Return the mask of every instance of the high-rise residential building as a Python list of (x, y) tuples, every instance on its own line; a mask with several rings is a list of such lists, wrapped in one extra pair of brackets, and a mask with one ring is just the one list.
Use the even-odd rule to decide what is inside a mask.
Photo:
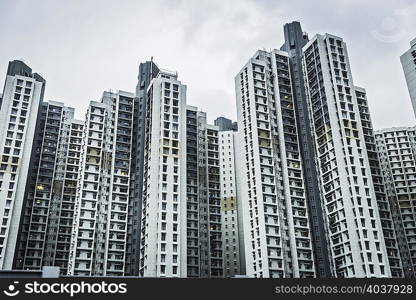
[(306, 200), (304, 181), (294, 107), (288, 53), (278, 50), (269, 51), (257, 51), (235, 78), (238, 121), (238, 138), (239, 150), (237, 160), (242, 162), (237, 175), (237, 181), (241, 187), (241, 199), (243, 216), (246, 274), (251, 277), (315, 277), (315, 271), (309, 215)]
[[(186, 195), (187, 215), (187, 277), (199, 277), (204, 273), (208, 278), (209, 269), (207, 248), (204, 252), (200, 247), (209, 245), (208, 238), (208, 214), (207, 201), (206, 166), (197, 159), (206, 154), (206, 142), (201, 138), (202, 132), (199, 128), (203, 125), (197, 126), (202, 122), (206, 127), (206, 117), (203, 112), (199, 112), (197, 107), (187, 106), (186, 113), (186, 165), (187, 187)], [(208, 263), (201, 265), (201, 261)]]
[(354, 89), (359, 109), (361, 125), (362, 125), (364, 137), (374, 188), (377, 203), (387, 252), (392, 277), (403, 277), (403, 271), (394, 222), (392, 210), (392, 206), (386, 193), (385, 185), (380, 166), (379, 154), (377, 149), (374, 130), (373, 129), (370, 112), (365, 89), (360, 87), (355, 86)]
[(241, 225), (239, 222), (239, 215), (243, 212), (238, 208), (237, 192), (238, 188), (237, 184), (236, 171), (237, 131), (219, 131), (219, 141), (218, 139), (219, 149), (220, 179), (221, 195), (221, 215), (222, 237), (223, 246), (224, 268), (224, 277), (232, 277), (236, 275), (243, 275), (244, 269), (241, 265), (240, 239), (241, 240), (239, 228)]
[(129, 210), (128, 232), (127, 245), (126, 270), (126, 275), (133, 275), (137, 276), (139, 274), (140, 254), (141, 217), (141, 202), (143, 183), (144, 146), (145, 122), (147, 103), (147, 89), (152, 79), (158, 75), (159, 69), (157, 65), (152, 60), (140, 64), (139, 68), (138, 81), (134, 98), (133, 131), (131, 159), (131, 172)]
[(223, 257), (221, 215), (220, 173), (219, 154), (219, 145), (218, 126), (207, 124), (205, 129), (206, 133), (206, 148), (205, 163), (207, 167), (207, 188), (208, 228), (209, 243), (206, 250), (209, 256), (208, 262), (209, 264), (209, 277), (223, 277)]
[(74, 119), (71, 123), (71, 127), (68, 141), (69, 143), (67, 155), (66, 167), (63, 188), (62, 202), (59, 208), (59, 220), (57, 230), (57, 238), (55, 247), (56, 253), (52, 255), (53, 259), (49, 264), (50, 265), (59, 266), (62, 274), (64, 271), (67, 275), (68, 267), (70, 246), (73, 226), (73, 221), (75, 204), (78, 186), (78, 179), (79, 177), (81, 153), (84, 129), (84, 121)]
[(404, 128), (406, 127), (396, 127), (377, 131), (375, 135), (376, 139), (377, 150), (379, 154), (381, 173), (385, 186), (385, 192), (389, 200), (395, 228), (403, 271), (404, 277), (416, 277), (416, 173), (416, 127)]
[(25, 197), (25, 203), (20, 225), (18, 244), (15, 256), (14, 269), (40, 269), (44, 266), (59, 266), (62, 273), (66, 275), (73, 218), (73, 213), (77, 184), (80, 152), (83, 124), (79, 121), (74, 120), (74, 109), (67, 107), (62, 103), (53, 101), (43, 102), (40, 109), (41, 113), (39, 118), (40, 128), (33, 145), (33, 150), (35, 159), (29, 177), (28, 191)]
[(144, 152), (141, 231), (140, 250), (140, 275), (147, 277), (186, 277), (187, 271), (187, 235), (186, 166), (186, 86), (179, 81), (176, 73), (160, 70), (158, 76), (151, 81), (147, 90), (145, 135), (144, 133)]
[(0, 270), (12, 269), (14, 257), (18, 241), (20, 223), (27, 191), (29, 173), (33, 159), (33, 145), (38, 125), (38, 115), (41, 103), (44, 95), (45, 81), (39, 74), (33, 73), (31, 68), (21, 61), (16, 60), (9, 63), (3, 93), (0, 104), (0, 217)]
[(389, 277), (391, 274), (372, 177), (363, 129), (360, 119), (360, 113), (350, 67), (346, 44), (340, 37), (328, 34), (322, 35), (318, 34), (303, 47), (303, 63), (306, 91), (312, 131), (316, 154), (316, 161), (319, 177), (319, 183), (323, 199), (323, 205), (326, 222), (332, 267), (336, 277)]
[(412, 104), (415, 115), (416, 115), (416, 38), (410, 42), (410, 49), (405, 52), (400, 58), (403, 69), (405, 76)]
[(229, 131), (227, 130), (237, 131), (237, 122), (233, 122), (233, 121), (225, 117), (218, 117), (218, 118), (214, 120), (214, 125), (218, 126), (218, 127), (220, 131)]
[(123, 276), (125, 271), (129, 191), (130, 183), (130, 159), (132, 139), (133, 115), (133, 108), (134, 94), (122, 91), (116, 92), (104, 92), (101, 102), (91, 101), (86, 117), (81, 154), (80, 173), (74, 212), (73, 233), (72, 231), (68, 268), (68, 275), (99, 276)]
[(223, 277), (223, 258), (221, 228), (220, 193), (220, 174), (218, 144), (218, 127), (207, 123), (207, 118), (206, 113), (198, 110), (198, 108), (191, 106), (187, 106), (186, 115), (186, 165), (187, 187), (186, 195), (187, 201), (187, 213), (186, 217), (187, 221), (187, 277)]
[(330, 266), (330, 259), (328, 253), (328, 245), (323, 212), (321, 195), (318, 183), (318, 176), (315, 163), (316, 152), (314, 146), (310, 124), (309, 112), (305, 89), (304, 77), (302, 65), (302, 48), (306, 45), (309, 40), (307, 34), (303, 32), (299, 21), (284, 24), (284, 37), (285, 41), (281, 49), (287, 52), (289, 57), (290, 71), (293, 93), (294, 105), (296, 117), (300, 152), (302, 159), (305, 181), (305, 189), (308, 208), (310, 215), (311, 229), (315, 262), (316, 273), (317, 277), (326, 278), (333, 276), (332, 270)]

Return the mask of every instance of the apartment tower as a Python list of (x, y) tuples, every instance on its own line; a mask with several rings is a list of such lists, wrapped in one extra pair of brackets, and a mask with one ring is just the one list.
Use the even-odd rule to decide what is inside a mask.
[(134, 99), (133, 116), (133, 136), (132, 140), (130, 193), (129, 208), (128, 234), (127, 245), (126, 270), (126, 275), (130, 275), (135, 276), (139, 275), (140, 253), (141, 217), (141, 210), (142, 206), (141, 201), (142, 195), (143, 181), (144, 147), (145, 122), (147, 103), (147, 89), (152, 79), (156, 77), (159, 72), (158, 66), (151, 60), (139, 65), (138, 82), (136, 86), (136, 91)]
[(207, 118), (206, 113), (198, 110), (198, 108), (191, 106), (187, 106), (186, 115), (186, 139), (187, 213), (187, 277), (207, 278), (210, 277), (223, 277), (223, 259), (221, 225), (220, 198), (220, 173), (218, 143), (218, 127), (207, 123)]
[(288, 53), (290, 66), (290, 72), (293, 92), (295, 113), (296, 114), (300, 153), (301, 153), (305, 180), (305, 188), (306, 196), (310, 217), (316, 273), (317, 277), (326, 278), (334, 276), (331, 269), (323, 212), (321, 195), (318, 182), (318, 176), (315, 163), (316, 152), (314, 146), (310, 125), (309, 111), (306, 96), (303, 70), (302, 65), (302, 48), (306, 45), (309, 40), (307, 34), (303, 32), (300, 23), (296, 21), (284, 25), (284, 37), (285, 41), (281, 49)]
[(363, 88), (355, 86), (354, 87), (360, 114), (360, 119), (363, 131), (371, 173), (374, 189), (379, 211), (381, 224), (383, 229), (383, 233), (392, 277), (403, 277), (403, 270), (401, 258), (399, 250), (397, 236), (393, 217), (392, 206), (386, 193), (386, 189), (380, 165), (380, 154), (377, 149), (376, 141), (371, 119), (366, 92), (367, 91)]
[(270, 51), (257, 51), (235, 78), (238, 121), (238, 142), (240, 149), (237, 160), (243, 162), (238, 171), (237, 180), (241, 185), (241, 199), (244, 224), (244, 235), (246, 274), (251, 277), (316, 277), (308, 208), (306, 200), (303, 171), (300, 152), (290, 72), (289, 58), (287, 53), (279, 50)]
[(0, 104), (0, 214), (0, 270), (12, 270), (15, 252), (17, 248), (21, 217), (23, 213), (27, 188), (30, 184), (29, 175), (34, 158), (33, 147), (34, 140), (37, 135), (39, 126), (38, 122), (40, 107), (44, 95), (45, 81), (38, 73), (33, 73), (31, 68), (21, 61), (16, 60), (9, 63), (3, 92)]
[(132, 139), (133, 115), (133, 108), (134, 94), (122, 91), (116, 92), (104, 92), (101, 102), (92, 101), (86, 115), (81, 154), (80, 173), (74, 212), (73, 232), (71, 238), (68, 271), (68, 275), (97, 276), (124, 276), (125, 270), (129, 195), (130, 179), (130, 159)]
[(66, 274), (68, 261), (70, 240), (72, 231), (73, 215), (76, 194), (83, 123), (74, 119), (74, 109), (67, 107), (62, 103), (53, 101), (41, 103), (39, 122), (40, 122), (40, 130), (35, 139), (33, 150), (35, 159), (28, 179), (30, 183), (27, 188), (28, 192), (25, 196), (25, 203), (20, 226), (18, 244), (15, 255), (14, 269), (40, 269), (44, 266), (60, 266), (62, 274)]
[(416, 127), (398, 127), (380, 130), (375, 133), (377, 149), (379, 156), (381, 172), (385, 185), (385, 191), (388, 197), (397, 237), (401, 263), (403, 268), (402, 272), (402, 276), (414, 278), (416, 275), (416, 175)]
[(405, 52), (400, 58), (405, 77), (413, 108), (415, 114), (416, 116), (416, 38), (410, 42), (410, 49)]
[(303, 47), (303, 64), (305, 79), (306, 93), (310, 115), (311, 127), (316, 154), (316, 161), (319, 177), (319, 184), (323, 198), (323, 211), (327, 228), (328, 238), (332, 268), (336, 277), (390, 277), (391, 275), (371, 172), (357, 98), (355, 92), (346, 45), (341, 38), (328, 34), (322, 35), (318, 34)]
[(243, 275), (244, 269), (241, 265), (240, 239), (243, 239), (239, 230), (239, 216), (242, 212), (238, 206), (237, 194), (238, 190), (236, 175), (236, 155), (237, 147), (236, 142), (238, 137), (236, 131), (231, 130), (219, 131), (219, 155), (221, 186), (221, 218), (224, 264), (224, 277), (232, 277), (236, 275)]
[(140, 248), (140, 276), (151, 277), (186, 277), (187, 246), (186, 215), (186, 98), (186, 86), (179, 81), (175, 72), (160, 70), (158, 76), (151, 81), (147, 90), (146, 110), (146, 121), (144, 131), (144, 150), (141, 233)]

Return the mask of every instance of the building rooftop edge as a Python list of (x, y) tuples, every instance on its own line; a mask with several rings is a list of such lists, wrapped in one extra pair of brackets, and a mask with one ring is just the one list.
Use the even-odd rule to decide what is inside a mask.
[(377, 133), (375, 134), (380, 133), (395, 131), (410, 130), (412, 130), (416, 128), (416, 125), (412, 126), (395, 126), (386, 128), (378, 129), (373, 132)]

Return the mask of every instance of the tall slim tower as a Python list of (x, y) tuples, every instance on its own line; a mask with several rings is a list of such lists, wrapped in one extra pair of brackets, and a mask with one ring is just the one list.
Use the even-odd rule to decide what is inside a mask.
[(209, 277), (223, 277), (223, 251), (222, 228), (220, 188), (220, 174), (219, 151), (219, 134), (218, 127), (214, 125), (208, 124), (206, 126), (206, 154), (208, 198), (207, 201), (208, 207), (208, 227), (207, 227), (209, 239), (209, 246), (207, 250), (209, 257)]
[(405, 76), (411, 100), (415, 115), (416, 115), (416, 38), (410, 42), (410, 49), (405, 52), (400, 58), (403, 69)]
[(218, 140), (218, 127), (207, 123), (207, 117), (205, 112), (199, 111), (197, 107), (187, 106), (186, 115), (186, 146), (187, 206), (187, 277), (223, 277), (223, 259), (221, 225), (220, 198), (220, 174)]
[(57, 238), (55, 248), (55, 254), (50, 256), (54, 259), (45, 261), (50, 265), (58, 266), (61, 268), (61, 272), (67, 274), (68, 268), (70, 245), (73, 226), (73, 221), (76, 198), (80, 173), (81, 155), (84, 127), (84, 121), (73, 119), (71, 123), (71, 127), (69, 137), (69, 144), (68, 148), (65, 175), (63, 186), (63, 194), (59, 212), (59, 218), (57, 230)]
[(12, 269), (14, 257), (18, 241), (20, 222), (24, 206), (26, 190), (30, 180), (28, 181), (30, 167), (33, 160), (32, 148), (37, 131), (38, 113), (43, 98), (45, 86), (45, 80), (24, 63), (16, 60), (9, 63), (6, 79), (0, 106), (0, 217), (0, 269)]
[(160, 70), (158, 76), (152, 80), (147, 90), (144, 155), (141, 238), (140, 243), (140, 275), (148, 277), (186, 277), (187, 246), (186, 215), (186, 88), (177, 78), (177, 74), (169, 71)]
[(240, 240), (241, 238), (239, 228), (239, 215), (243, 212), (238, 208), (237, 189), (241, 188), (237, 186), (236, 173), (236, 150), (237, 152), (236, 141), (238, 136), (236, 131), (227, 130), (219, 132), (219, 155), (221, 186), (221, 218), (223, 246), (224, 268), (224, 277), (230, 277), (243, 274), (240, 257), (241, 253), (240, 248)]
[(34, 184), (28, 184), (28, 192), (25, 197), (24, 213), (22, 216), (18, 246), (16, 250), (14, 268), (19, 269), (40, 269), (44, 266), (61, 266), (61, 272), (66, 275), (70, 240), (72, 229), (72, 221), (78, 172), (82, 129), (83, 125), (74, 120), (74, 109), (67, 107), (62, 103), (53, 101), (42, 102), (40, 118), (40, 131), (36, 138), (40, 140), (40, 144), (34, 144), (35, 163), (30, 176), (34, 177)]
[(104, 92), (101, 102), (91, 102), (86, 116), (83, 139), (79, 183), (74, 211), (73, 233), (72, 231), (68, 268), (68, 275), (101, 276), (123, 276), (125, 272), (129, 189), (130, 185), (130, 159), (132, 138), (133, 116), (133, 94), (122, 91), (115, 92)]
[(131, 171), (130, 190), (129, 211), (128, 232), (126, 266), (126, 275), (139, 275), (140, 249), (141, 221), (141, 202), (143, 182), (144, 148), (145, 122), (147, 103), (147, 89), (152, 79), (156, 77), (159, 72), (158, 66), (152, 60), (140, 64), (138, 78), (134, 100), (133, 114), (133, 133), (131, 159)]
[(416, 277), (416, 173), (416, 127), (407, 128), (401, 127), (384, 129), (376, 132), (376, 142), (380, 160), (381, 174), (385, 183), (385, 190), (390, 203), (390, 207), (394, 222), (394, 227), (398, 241), (398, 246), (403, 269), (401, 275), (408, 277)]
[(316, 154), (316, 162), (319, 174), (319, 183), (323, 197), (324, 214), (326, 221), (332, 266), (336, 277), (390, 277), (391, 273), (377, 204), (362, 125), (360, 119), (360, 113), (354, 86), (345, 42), (341, 38), (328, 34), (315, 36), (303, 48), (303, 64), (307, 99)]
[(392, 277), (403, 277), (403, 270), (401, 257), (395, 228), (394, 215), (392, 209), (393, 202), (389, 202), (389, 196), (387, 195), (386, 188), (380, 164), (380, 153), (377, 149), (375, 134), (373, 128), (365, 89), (360, 87), (354, 87), (360, 114), (360, 119), (364, 136), (374, 189), (379, 211), (381, 224), (383, 229), (383, 233)]
[(311, 231), (312, 235), (315, 260), (316, 273), (318, 277), (325, 278), (332, 277), (327, 239), (327, 235), (325, 230), (324, 217), (321, 202), (322, 201), (318, 183), (318, 176), (315, 165), (316, 152), (314, 146), (310, 124), (308, 105), (306, 98), (304, 78), (302, 63), (302, 48), (306, 45), (309, 40), (307, 34), (303, 32), (300, 23), (296, 21), (284, 25), (284, 34), (285, 42), (281, 49), (288, 53), (290, 65), (290, 70), (293, 92), (295, 112), (297, 121), (297, 127), (299, 139), (299, 146), (302, 159), (305, 181), (305, 189), (308, 208), (310, 213)]
[(238, 159), (245, 163), (238, 171), (238, 181), (241, 185), (241, 199), (244, 223), (244, 235), (246, 270), (248, 276), (261, 277), (315, 277), (315, 270), (308, 210), (306, 200), (303, 171), (301, 160), (294, 107), (288, 54), (282, 51), (274, 50), (270, 52), (257, 51), (235, 78), (238, 121), (238, 136), (240, 151)]

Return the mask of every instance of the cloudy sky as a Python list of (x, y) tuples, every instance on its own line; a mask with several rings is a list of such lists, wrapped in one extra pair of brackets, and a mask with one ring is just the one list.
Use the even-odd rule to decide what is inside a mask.
[(22, 59), (47, 80), (46, 99), (65, 102), (76, 108), (78, 118), (82, 118), (90, 100), (99, 100), (104, 89), (134, 91), (139, 63), (153, 57), (161, 68), (179, 71), (179, 80), (188, 85), (188, 103), (206, 111), (211, 121), (221, 115), (235, 119), (234, 76), (257, 49), (279, 48), (283, 41), (283, 24), (295, 20), (301, 21), (303, 28), (311, 37), (316, 33), (330, 33), (343, 37), (348, 46), (355, 84), (367, 89), (373, 121), (376, 128), (416, 124), (399, 58), (409, 47), (409, 41), (416, 37), (416, 2), (411, 0), (372, 0), (360, 1), (322, 0), (318, 1), (280, 0), (127, 0), (112, 1), (98, 0), (79, 1), (32, 0), (0, 0), (0, 82), (4, 81), (8, 60)]

